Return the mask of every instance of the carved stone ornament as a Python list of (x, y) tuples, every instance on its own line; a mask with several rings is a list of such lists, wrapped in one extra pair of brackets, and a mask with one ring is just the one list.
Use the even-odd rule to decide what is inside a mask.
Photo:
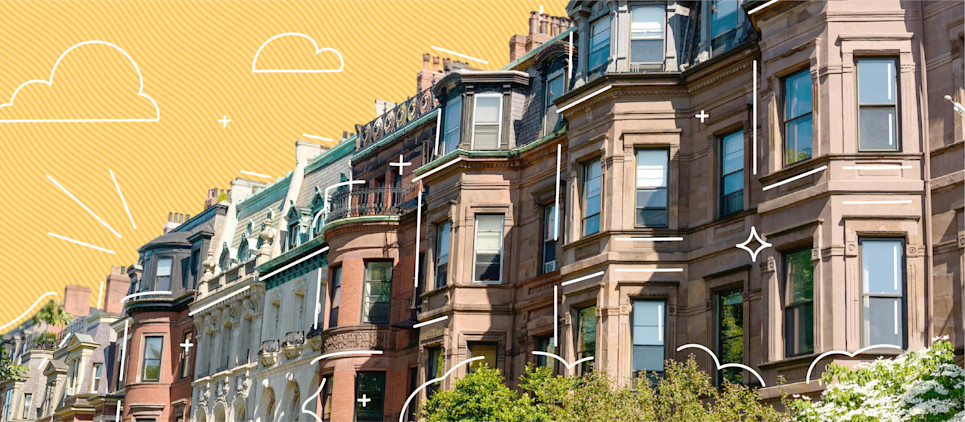
[(203, 409), (207, 407), (208, 400), (210, 396), (209, 384), (204, 384), (199, 391), (198, 396), (198, 401), (199, 407)]
[(323, 347), (326, 353), (339, 350), (380, 350), (385, 348), (388, 343), (384, 332), (376, 331), (350, 332), (335, 333), (323, 340)]
[(217, 267), (217, 262), (213, 256), (213, 252), (208, 251), (207, 256), (202, 263), (202, 268), (204, 269), (201, 280), (204, 282), (210, 280), (214, 275), (214, 273)]
[(227, 379), (223, 379), (216, 382), (216, 392), (218, 399), (224, 399), (227, 395), (230, 389), (229, 383)]
[(271, 246), (277, 235), (277, 230), (272, 225), (272, 221), (270, 217), (264, 221), (264, 227), (260, 233), (259, 238), (262, 242), (261, 250), (259, 252), (264, 255), (270, 254)]
[(251, 379), (247, 370), (244, 374), (240, 374), (236, 376), (235, 383), (236, 396), (242, 400), (247, 398), (250, 389), (251, 383)]

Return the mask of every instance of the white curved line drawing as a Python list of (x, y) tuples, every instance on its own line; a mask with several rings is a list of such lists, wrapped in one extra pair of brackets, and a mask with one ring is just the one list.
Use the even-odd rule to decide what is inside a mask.
[(140, 296), (155, 295), (170, 295), (173, 291), (146, 291), (132, 294), (124, 297), (120, 300), (122, 304), (129, 300)]
[(447, 315), (443, 315), (443, 316), (426, 321), (415, 324), (414, 324), (412, 328), (417, 328), (438, 322), (443, 321), (448, 319), (450, 317)]
[(83, 246), (107, 253), (112, 254), (116, 254), (116, 252), (99, 246), (94, 245), (61, 235), (52, 232), (48, 232), (49, 236), (63, 240)]
[(446, 378), (458, 367), (469, 363), (473, 361), (485, 359), (483, 356), (479, 356), (460, 362), (453, 366), (444, 374), (440, 377), (430, 380), (423, 384), (413, 391), (407, 399), (401, 411), (399, 422), (403, 422), (406, 415), (406, 411), (412, 399), (422, 390), (431, 384), (439, 382)]
[[(324, 204), (322, 210), (327, 212), (329, 208), (328, 198), (331, 190), (343, 186), (349, 186), (358, 184), (362, 184), (367, 183), (363, 180), (349, 180), (349, 181), (337, 183), (332, 185), (325, 188), (324, 193)], [(311, 227), (316, 227), (318, 220), (323, 213), (318, 211), (312, 221)]]
[[(301, 405), (301, 412), (310, 415), (315, 418), (316, 422), (322, 422), (322, 419), (314, 412), (306, 409), (306, 406), (313, 400), (317, 399), (324, 387), (326, 379), (322, 378), (319, 387), (315, 393), (307, 398)], [(379, 350), (359, 350), (357, 351), (349, 351), (337, 352), (323, 355), (316, 358), (311, 361), (311, 364), (314, 364), (321, 360), (331, 357), (343, 355), (358, 354), (382, 354), (383, 352)]]
[(67, 341), (73, 333), (69, 333), (62, 339), (63, 340), (59, 343), (58, 348), (62, 348)]
[(56, 186), (90, 215), (96, 219), (100, 223), (114, 234), (118, 239), (123, 237), (105, 221), (88, 207), (68, 190), (51, 176), (52, 175), (46, 174), (44, 175)]
[[(341, 53), (335, 49), (330, 47), (319, 48), (318, 43), (311, 37), (303, 33), (291, 32), (276, 35), (270, 38), (261, 45), (256, 52), (252, 62), (251, 72), (256, 73), (335, 73), (342, 72), (344, 68), (344, 59)], [(277, 39), (285, 36), (295, 36), (307, 39), (312, 42), (315, 49), (314, 53), (316, 56), (321, 53), (326, 51), (330, 51), (335, 53), (339, 59), (340, 65), (337, 69), (257, 69), (256, 65), (261, 52), (268, 44)]]
[(109, 169), (109, 172), (113, 181), (123, 206), (128, 216), (133, 229), (136, 230), (137, 228), (132, 216), (129, 208), (123, 195), (112, 169)]
[(158, 122), (160, 119), (160, 110), (157, 103), (154, 99), (143, 92), (144, 84), (144, 80), (140, 69), (129, 53), (118, 46), (109, 42), (97, 40), (89, 40), (74, 45), (64, 51), (56, 61), (51, 71), (49, 80), (31, 80), (23, 83), (14, 91), (8, 103), (0, 104), (0, 109), (9, 106), (13, 106), (16, 97), (20, 90), (30, 84), (37, 83), (52, 86), (57, 68), (66, 55), (75, 49), (85, 45), (102, 45), (110, 47), (122, 53), (128, 60), (134, 68), (137, 73), (139, 80), (139, 89), (137, 95), (146, 98), (154, 107), (156, 114), (154, 118), (130, 118), (80, 119), (0, 119), (0, 123), (37, 123), (41, 122), (62, 123), (87, 122)]
[(557, 355), (548, 352), (538, 351), (532, 351), (531, 353), (535, 355), (539, 355), (551, 357), (556, 359), (563, 363), (564, 366), (569, 370), (581, 363), (589, 361), (594, 360), (594, 356), (591, 356), (577, 360), (571, 364), (561, 357)]
[(852, 353), (846, 351), (834, 350), (823, 353), (813, 360), (807, 371), (806, 378), (806, 384), (810, 383), (811, 374), (813, 369), (820, 360), (830, 355), (837, 354), (845, 355), (849, 357), (853, 357), (866, 351), (877, 348), (887, 348), (901, 351), (905, 350), (899, 346), (891, 344), (878, 344), (876, 345), (871, 345), (860, 349)]
[(2, 331), (16, 322), (25, 316), (35, 307), (46, 297), (52, 295), (56, 296), (58, 294), (53, 291), (49, 291), (38, 297), (34, 303), (23, 312), (23, 313), (6, 324), (0, 327), (0, 331)]
[(677, 352), (690, 348), (697, 348), (706, 352), (713, 358), (715, 365), (718, 370), (730, 368), (739, 368), (747, 371), (753, 374), (760, 382), (762, 387), (766, 387), (766, 384), (758, 372), (751, 368), (745, 365), (736, 363), (730, 363), (721, 365), (715, 353), (703, 345), (695, 344), (689, 344), (678, 347)]

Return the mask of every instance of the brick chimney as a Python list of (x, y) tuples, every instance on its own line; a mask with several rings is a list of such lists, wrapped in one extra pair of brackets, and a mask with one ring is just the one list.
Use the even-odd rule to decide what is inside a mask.
[(84, 317), (89, 315), (91, 292), (91, 288), (77, 285), (69, 284), (65, 286), (63, 306), (64, 310), (69, 314), (75, 317)]
[(532, 11), (529, 20), (529, 33), (526, 35), (514, 35), (510, 40), (509, 45), (510, 61), (515, 60), (562, 33), (570, 27), (572, 23), (568, 18), (564, 17), (551, 16), (547, 14)]
[(218, 203), (220, 195), (224, 193), (224, 189), (212, 188), (207, 191), (207, 195), (204, 204), (204, 208), (206, 209)]
[(417, 93), (429, 88), (445, 76), (442, 69), (440, 67), (440, 56), (431, 56), (427, 52), (422, 55), (423, 67), (417, 74)]
[(163, 233), (166, 234), (170, 232), (175, 229), (186, 221), (190, 219), (190, 216), (186, 214), (169, 212), (167, 221), (163, 227)]
[(126, 274), (127, 269), (123, 266), (111, 266), (111, 272), (107, 277), (105, 281), (104, 289), (101, 306), (103, 311), (113, 314), (120, 314), (123, 310), (123, 305), (121, 301), (128, 291), (130, 286), (130, 277)]

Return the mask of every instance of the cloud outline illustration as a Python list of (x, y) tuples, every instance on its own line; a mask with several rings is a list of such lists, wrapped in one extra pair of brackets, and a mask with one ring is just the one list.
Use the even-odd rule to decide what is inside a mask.
[(54, 78), (58, 67), (64, 58), (73, 50), (86, 45), (102, 45), (110, 47), (122, 53), (132, 65), (137, 73), (139, 81), (139, 89), (137, 95), (150, 101), (155, 110), (155, 118), (108, 118), (102, 119), (94, 118), (72, 119), (50, 119), (38, 118), (16, 119), (6, 119), (0, 118), (0, 123), (65, 123), (88, 122), (158, 122), (160, 118), (160, 110), (156, 100), (144, 93), (144, 79), (140, 69), (130, 54), (115, 44), (106, 41), (94, 40), (89, 40), (75, 44), (62, 53), (55, 62), (48, 80), (37, 79), (24, 82), (15, 89), (8, 103), (0, 104), (0, 110), (8, 106), (13, 107), (18, 93), (26, 86), (37, 83), (53, 87)]
[[(274, 36), (265, 41), (257, 50), (252, 61), (252, 65), (251, 69), (252, 73), (338, 73), (343, 71), (345, 63), (342, 54), (336, 49), (329, 47), (324, 47), (320, 48), (317, 42), (311, 37), (305, 34), (296, 32), (286, 32)], [(321, 53), (328, 51), (334, 52), (339, 59), (340, 65), (337, 69), (258, 69), (256, 65), (260, 54), (265, 47), (273, 41), (286, 36), (294, 36), (306, 39), (312, 42), (315, 50), (313, 55), (317, 56)]]

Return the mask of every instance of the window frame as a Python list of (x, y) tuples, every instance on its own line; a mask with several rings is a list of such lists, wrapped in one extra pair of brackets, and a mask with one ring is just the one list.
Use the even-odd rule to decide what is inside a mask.
[[(742, 128), (720, 137), (718, 143), (719, 147), (718, 172), (718, 217), (722, 218), (728, 216), (744, 211), (744, 193), (746, 186), (744, 174), (744, 170), (746, 165), (746, 139)], [(741, 164), (737, 170), (725, 174), (724, 166), (726, 155), (726, 141), (728, 138), (740, 133), (741, 159)], [(727, 176), (731, 176), (741, 172), (741, 189), (730, 193), (725, 193), (725, 180)], [(725, 209), (725, 196), (732, 195), (740, 193), (741, 200), (739, 209)]]
[(30, 419), (30, 412), (32, 404), (33, 393), (23, 393), (23, 419)]
[[(141, 365), (142, 365), (139, 382), (160, 382), (162, 375), (164, 344), (164, 335), (149, 335), (145, 334), (142, 338), (143, 339)], [(158, 347), (160, 355), (158, 358), (148, 358), (148, 352), (149, 342), (154, 339), (157, 339), (160, 343)], [(157, 360), (158, 375), (156, 379), (147, 378), (146, 374), (149, 366), (148, 361), (153, 361)]]
[(287, 250), (291, 250), (297, 248), (300, 244), (300, 225), (297, 219), (288, 225), (288, 229)]
[(92, 363), (91, 378), (89, 387), (91, 393), (97, 393), (99, 389), (100, 383), (102, 379), (103, 363)]
[(327, 374), (321, 378), (326, 381), (322, 392), (321, 415), (322, 422), (330, 422), (331, 418), (333, 399), (333, 392), (334, 374)]
[(496, 98), (498, 105), (497, 111), (496, 136), (496, 147), (493, 149), (484, 149), (479, 151), (496, 151), (501, 150), (502, 144), (502, 131), (503, 121), (502, 117), (503, 111), (503, 103), (502, 98), (505, 94), (497, 92), (483, 92), (473, 94), (473, 107), (471, 129), (471, 136), (470, 149), (474, 151), (477, 150), (475, 146), (475, 137), (477, 129), (477, 125), (489, 126), (493, 126), (493, 123), (477, 123), (478, 103), (480, 98)]
[[(464, 101), (462, 95), (457, 95), (448, 100), (444, 108), (444, 117), (442, 126), (443, 130), (442, 141), (443, 142), (441, 156), (458, 149), (461, 139), (461, 127)], [(455, 126), (451, 128), (448, 125), (449, 112), (459, 112), (458, 118), (455, 121)], [(448, 148), (448, 140), (450, 134), (454, 134), (453, 138), (455, 142), (450, 151)], [(457, 103), (459, 107), (454, 107)]]
[[(155, 262), (155, 290), (162, 291), (171, 291), (173, 279), (174, 267), (174, 258), (170, 256), (159, 256)], [(169, 263), (167, 275), (163, 276), (160, 274), (161, 264), (164, 261), (170, 262)], [(167, 288), (165, 289), (160, 288), (162, 278), (167, 277)]]
[[(612, 53), (612, 17), (607, 13), (595, 19), (589, 23), (589, 33), (587, 39), (587, 75), (595, 75), (601, 68), (605, 70), (610, 60), (609, 59)], [(595, 27), (605, 21), (607, 24), (607, 34), (605, 46), (601, 46), (595, 49), (593, 47), (593, 36), (595, 32)], [(592, 67), (592, 56), (599, 51), (605, 51), (605, 60)]]
[[(630, 347), (631, 345), (630, 357), (631, 377), (636, 377), (640, 376), (639, 372), (643, 371), (651, 373), (657, 373), (656, 378), (661, 378), (666, 373), (666, 369), (668, 334), (668, 325), (667, 321), (668, 313), (668, 301), (664, 298), (633, 298), (631, 302), (630, 329)], [(634, 337), (633, 332), (636, 327), (634, 315), (637, 303), (657, 303), (660, 307), (657, 329), (659, 336), (658, 340), (663, 344), (659, 344), (663, 351), (661, 362), (662, 371), (655, 371), (644, 369), (636, 369), (633, 360), (634, 348), (637, 346), (652, 347), (657, 345), (642, 344), (638, 345), (634, 343)], [(649, 374), (644, 375), (649, 377)]]
[[(391, 312), (391, 295), (394, 273), (394, 261), (390, 259), (365, 259), (363, 265), (362, 305), (360, 319), (360, 324), (368, 324), (384, 326), (390, 325), (392, 317)], [(389, 288), (388, 298), (385, 302), (377, 301), (369, 302), (369, 295), (365, 292), (366, 287), (370, 282), (375, 283), (387, 283)], [(387, 280), (368, 280), (369, 265), (377, 263), (387, 263), (389, 271)], [(367, 307), (368, 303), (376, 306), (381, 303), (384, 303), (387, 309), (385, 322), (377, 321), (373, 322), (368, 314), (370, 311)]]
[(328, 329), (333, 328), (338, 326), (338, 322), (340, 303), (340, 296), (342, 273), (342, 264), (338, 264), (330, 267), (330, 271), (331, 275), (330, 279), (331, 287), (329, 291), (330, 296), (329, 299), (329, 312)]
[[(629, 11), (629, 36), (627, 60), (630, 65), (658, 65), (662, 66), (666, 61), (667, 52), (666, 51), (667, 25), (667, 7), (665, 2), (653, 2), (651, 3), (641, 3), (630, 6)], [(634, 38), (633, 33), (633, 12), (637, 9), (646, 9), (644, 8), (660, 9), (661, 15), (663, 19), (659, 38)], [(633, 61), (633, 41), (654, 41), (660, 39), (660, 51), (662, 59), (654, 62), (642, 61)]]
[[(561, 119), (554, 102), (556, 98), (558, 98), (566, 92), (566, 76), (565, 67), (554, 72), (547, 74), (544, 86), (544, 113), (542, 134), (544, 136), (552, 132)], [(551, 92), (550, 85), (558, 79), (562, 81), (562, 91), (555, 98), (551, 98)], [(550, 116), (552, 115), (553, 125), (550, 127)]]
[[(815, 350), (814, 309), (814, 296), (813, 292), (814, 282), (814, 273), (815, 267), (813, 259), (811, 259), (811, 247), (793, 249), (786, 251), (782, 254), (783, 286), (784, 286), (783, 299), (782, 315), (784, 319), (783, 327), (784, 347), (784, 353), (787, 358), (813, 354)], [(791, 290), (790, 267), (789, 262), (792, 255), (806, 253), (812, 269), (811, 276), (811, 299), (804, 301), (791, 303), (791, 298), (794, 292)], [(811, 339), (810, 350), (806, 350), (798, 344), (798, 347), (802, 351), (792, 352), (790, 349), (790, 338), (788, 335), (789, 324), (788, 319), (791, 309), (809, 307), (811, 311)], [(799, 337), (800, 333), (796, 331), (794, 333), (795, 337)], [(794, 344), (798, 343), (798, 339), (794, 339)]]
[[(814, 106), (814, 81), (811, 75), (810, 68), (806, 67), (788, 73), (780, 78), (782, 92), (780, 113), (781, 117), (782, 145), (782, 161), (785, 167), (814, 158), (814, 136), (813, 132), (814, 124), (813, 120)], [(792, 161), (788, 161), (788, 124), (802, 119), (806, 117), (810, 119), (811, 127), (811, 150), (808, 157), (799, 159)], [(809, 91), (811, 107), (809, 111), (789, 119), (787, 115), (787, 102), (788, 96), (787, 81), (791, 78), (801, 74), (807, 74), (810, 89)]]
[[(902, 152), (901, 135), (901, 115), (900, 104), (901, 100), (900, 83), (900, 79), (899, 75), (900, 71), (899, 58), (892, 56), (870, 56), (863, 56), (854, 58), (856, 112), (857, 152), (879, 153), (877, 152)], [(860, 66), (860, 62), (865, 60), (886, 60), (891, 62), (893, 73), (891, 80), (895, 95), (894, 103), (890, 104), (886, 103), (873, 103), (863, 104), (861, 101)], [(875, 109), (882, 109), (886, 107), (893, 107), (895, 117), (895, 121), (891, 128), (894, 130), (894, 137), (895, 145), (893, 149), (883, 149), (863, 148), (861, 140), (861, 111), (863, 107)]]
[[(895, 316), (900, 325), (901, 344), (895, 344), (903, 349), (907, 349), (908, 341), (908, 326), (907, 311), (908, 305), (907, 290), (908, 286), (907, 273), (906, 239), (901, 237), (869, 236), (860, 236), (858, 240), (858, 267), (861, 272), (859, 279), (861, 295), (861, 300), (859, 304), (861, 343), (863, 347), (871, 346), (879, 343), (872, 344), (870, 340), (870, 329), (865, 306), (866, 300), (870, 298), (883, 298), (898, 299), (898, 312)], [(895, 241), (899, 243), (900, 258), (896, 268), (900, 271), (899, 287), (901, 294), (868, 293), (864, 271), (864, 245), (865, 241)]]
[[(745, 342), (746, 336), (746, 324), (744, 318), (744, 288), (741, 286), (722, 291), (716, 293), (715, 325), (716, 327), (716, 352), (721, 364), (734, 363), (744, 364), (746, 353), (746, 346)], [(729, 337), (725, 338), (723, 331), (724, 302), (726, 297), (735, 294), (739, 294), (741, 301), (739, 305), (741, 313), (741, 362), (724, 362), (724, 351), (723, 349), (725, 340), (737, 338), (737, 336)], [(723, 385), (723, 381), (726, 377), (725, 372), (728, 369), (718, 369), (716, 372), (716, 381), (718, 386)], [(739, 372), (739, 373), (743, 379), (743, 373)], [(738, 372), (743, 370), (737, 368)]]
[[(634, 154), (634, 228), (668, 228), (670, 225), (670, 215), (669, 211), (670, 205), (670, 165), (671, 165), (669, 148), (636, 148)], [(660, 151), (666, 153), (666, 163), (663, 178), (665, 182), (665, 186), (647, 187), (641, 188), (638, 183), (640, 167), (639, 160), (639, 153), (643, 151)], [(656, 191), (663, 190), (666, 197), (666, 206), (662, 208), (648, 207), (642, 207), (637, 203), (640, 190), (652, 190)], [(661, 225), (654, 225), (642, 224), (637, 220), (640, 210), (659, 210), (663, 209), (665, 216), (665, 224)], [(602, 183), (601, 185), (601, 198), (602, 196)]]
[[(599, 233), (603, 230), (602, 224), (603, 206), (603, 189), (604, 185), (602, 160), (598, 157), (581, 163), (580, 197), (581, 201), (581, 228), (580, 226), (581, 237), (584, 238)], [(587, 215), (587, 207), (589, 199), (587, 196), (588, 175), (588, 170), (595, 164), (599, 165), (600, 169), (599, 182), (599, 193), (597, 197), (599, 202), (599, 211), (591, 215)], [(587, 233), (586, 221), (594, 216), (598, 216), (597, 230), (592, 233)]]
[[(360, 371), (356, 372), (355, 381), (355, 397), (359, 397), (359, 393), (361, 392), (361, 377), (365, 375), (381, 374), (382, 382), (381, 401), (380, 406), (382, 414), (378, 416), (378, 418), (373, 421), (384, 421), (386, 392), (388, 377), (387, 371), (381, 370), (371, 370), (369, 371)], [(353, 410), (354, 421), (368, 421), (373, 419), (359, 419), (359, 407), (360, 403), (356, 400)], [(374, 397), (370, 402), (375, 402)], [(368, 403), (364, 408), (372, 404)]]
[[(436, 225), (436, 238), (434, 260), (434, 288), (438, 289), (446, 287), (448, 283), (449, 258), (451, 254), (451, 221), (448, 220)], [(445, 235), (447, 245), (446, 249), (441, 247), (443, 234)], [(440, 261), (445, 258), (445, 262)]]
[[(498, 369), (499, 347), (499, 342), (495, 341), (487, 341), (484, 340), (480, 341), (467, 341), (466, 347), (467, 351), (467, 358), (471, 359), (477, 357), (473, 352), (473, 347), (492, 347), (493, 353), (493, 364), (489, 369)], [(473, 372), (484, 364), (488, 363), (483, 354), (477, 355), (485, 358), (481, 361), (472, 361), (467, 367), (467, 373)]]
[[(499, 213), (480, 213), (474, 215), (474, 229), (473, 250), (472, 283), (487, 284), (493, 284), (495, 285), (502, 284), (503, 267), (505, 252), (505, 214)], [(498, 252), (499, 256), (499, 260), (498, 279), (494, 281), (488, 281), (476, 280), (476, 269), (478, 262), (478, 256), (480, 252), (478, 239), (480, 218), (487, 218), (490, 217), (499, 217), (501, 222), (499, 239), (500, 247)], [(488, 251), (492, 249), (485, 249)]]
[[(596, 317), (597, 309), (597, 305), (592, 305), (576, 309), (579, 322), (577, 326), (576, 346), (577, 358), (582, 359), (593, 355), (594, 359), (580, 364), (580, 374), (584, 374), (591, 371), (593, 361), (595, 361), (597, 346), (597, 342), (599, 323), (599, 318)], [(586, 342), (584, 337), (587, 333), (584, 332), (584, 312), (592, 309), (592, 316), (594, 320), (593, 335), (593, 350), (585, 349)]]
[[(558, 230), (559, 218), (559, 214), (556, 202), (543, 206), (542, 233), (541, 252), (539, 274), (546, 274), (559, 270), (559, 264), (560, 252), (558, 235), (554, 240), (554, 230)], [(547, 261), (547, 253), (548, 247), (552, 247), (555, 260)], [(553, 263), (553, 269), (548, 271), (547, 266), (551, 262)]]

